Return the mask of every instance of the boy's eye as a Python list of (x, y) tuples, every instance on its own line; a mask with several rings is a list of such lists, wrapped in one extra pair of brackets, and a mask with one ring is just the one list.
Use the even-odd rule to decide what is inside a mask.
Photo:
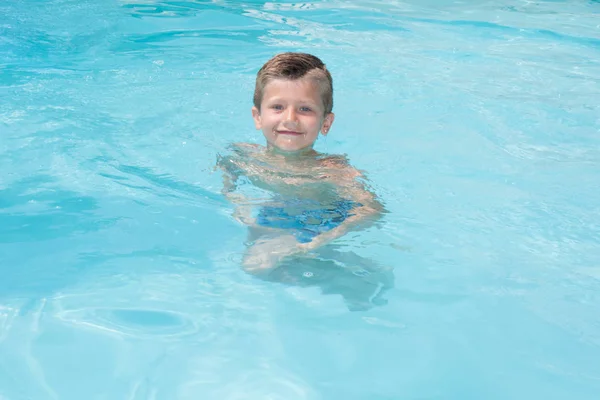
[(275, 110), (283, 110), (283, 106), (278, 104), (274, 104), (276, 105), (272, 105), (271, 108)]
[(313, 110), (309, 107), (301, 107), (300, 110), (302, 112), (310, 112)]

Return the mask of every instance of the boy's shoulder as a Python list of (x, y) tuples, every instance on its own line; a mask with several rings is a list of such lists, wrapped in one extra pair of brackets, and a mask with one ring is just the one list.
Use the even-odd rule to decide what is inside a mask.
[(226, 152), (218, 157), (219, 163), (230, 163), (236, 160), (241, 161), (254, 159), (261, 156), (264, 152), (264, 147), (256, 144), (238, 142), (229, 144), (226, 148)]
[(351, 165), (349, 160), (346, 155), (327, 155), (320, 158), (320, 162), (321, 166), (329, 170), (335, 171), (338, 174), (342, 175), (347, 178), (355, 179), (364, 175), (357, 169)]
[(261, 152), (260, 146), (258, 145), (247, 143), (232, 143), (227, 145), (226, 150), (223, 154), (217, 154), (217, 166), (226, 171), (232, 173), (236, 173), (238, 174), (242, 172), (241, 166), (248, 160), (257, 157), (255, 156)]
[(264, 152), (264, 147), (258, 144), (239, 142), (235, 142), (228, 145), (228, 149), (233, 152), (246, 154), (251, 153), (260, 153)]

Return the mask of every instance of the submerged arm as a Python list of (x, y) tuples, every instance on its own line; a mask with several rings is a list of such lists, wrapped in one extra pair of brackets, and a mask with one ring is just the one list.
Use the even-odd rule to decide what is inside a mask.
[(235, 207), (233, 214), (234, 219), (241, 223), (248, 225), (253, 225), (255, 222), (251, 215), (252, 214), (248, 199), (242, 194), (236, 192), (238, 175), (232, 172), (227, 166), (223, 164), (222, 160), (219, 160), (218, 167), (222, 169), (223, 173), (223, 187), (221, 192)]
[(344, 187), (343, 194), (359, 204), (355, 205), (353, 209), (348, 212), (352, 215), (347, 218), (338, 226), (315, 237), (311, 242), (299, 244), (299, 247), (304, 250), (312, 250), (324, 245), (342, 236), (351, 230), (366, 229), (374, 225), (383, 215), (384, 209), (381, 203), (377, 200), (373, 194), (367, 190), (358, 181), (354, 180), (351, 183)]

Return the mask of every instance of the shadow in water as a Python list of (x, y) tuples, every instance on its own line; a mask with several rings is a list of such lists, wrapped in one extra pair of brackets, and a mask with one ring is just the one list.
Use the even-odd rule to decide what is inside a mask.
[(372, 260), (362, 257), (351, 251), (338, 251), (332, 246), (326, 246), (310, 256), (298, 257), (292, 257), (282, 262), (278, 267), (261, 277), (265, 280), (292, 286), (307, 287), (319, 287), (324, 295), (341, 295), (350, 311), (365, 311), (377, 306), (387, 305), (387, 301), (383, 296), (386, 291), (394, 287), (394, 275), (391, 267), (382, 266)]

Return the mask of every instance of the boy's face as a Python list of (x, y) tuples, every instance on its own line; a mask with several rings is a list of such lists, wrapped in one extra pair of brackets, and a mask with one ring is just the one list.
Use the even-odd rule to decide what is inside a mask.
[(328, 132), (334, 120), (334, 113), (329, 113), (326, 117), (320, 91), (316, 83), (308, 79), (289, 80), (283, 79), (274, 79), (264, 87), (260, 110), (253, 106), (252, 113), (256, 128), (262, 130), (268, 144), (284, 151), (298, 151), (312, 147), (320, 132), (325, 136)]

